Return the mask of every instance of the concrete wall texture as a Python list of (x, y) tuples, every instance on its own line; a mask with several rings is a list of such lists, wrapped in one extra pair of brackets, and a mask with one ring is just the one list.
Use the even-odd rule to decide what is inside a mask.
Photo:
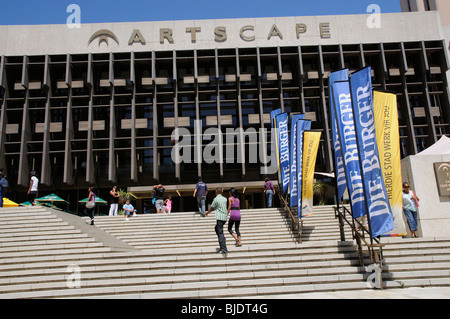
[(439, 196), (437, 184), (434, 170), (433, 163), (438, 162), (450, 162), (450, 155), (414, 155), (403, 159), (401, 162), (402, 170), (402, 178), (404, 182), (410, 183), (411, 189), (416, 193), (420, 200), (420, 204), (418, 212), (419, 236), (428, 237), (448, 237), (450, 234), (450, 196)]
[[(66, 25), (1, 26), (0, 27), (0, 54), (5, 56), (24, 55), (64, 54), (117, 52), (162, 51), (224, 48), (267, 47), (302, 45), (317, 45), (394, 42), (425, 40), (443, 40), (443, 35), (437, 11), (429, 12), (395, 13), (381, 14), (379, 27), (373, 27), (371, 15), (324, 16), (262, 18), (147, 22), (81, 24), (81, 28), (70, 28)], [(107, 44), (96, 39), (89, 43), (92, 36), (99, 30), (108, 30), (116, 36), (117, 42), (110, 37)], [(216, 27), (226, 28), (226, 40), (217, 41)], [(129, 42), (135, 30), (139, 30), (142, 41)], [(171, 33), (172, 43), (165, 37), (161, 42), (161, 33), (166, 31)], [(274, 25), (278, 29), (270, 37)], [(299, 33), (298, 24), (305, 25), (306, 29), (302, 26)]]

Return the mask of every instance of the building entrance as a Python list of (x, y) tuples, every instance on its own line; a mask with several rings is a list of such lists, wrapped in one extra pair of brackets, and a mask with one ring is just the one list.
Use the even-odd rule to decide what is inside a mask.
[[(224, 191), (223, 194), (226, 198), (229, 196), (228, 192), (231, 187), (237, 188), (240, 195), (241, 209), (257, 209), (266, 208), (266, 200), (264, 195), (262, 182), (244, 182), (240, 183), (226, 184), (208, 183), (208, 192), (206, 202), (206, 210), (208, 210), (214, 199), (215, 195), (215, 191), (217, 187), (222, 187)], [(195, 184), (190, 185), (169, 185), (165, 186), (166, 190), (163, 197), (165, 198), (172, 194), (172, 212), (197, 212), (198, 208), (197, 199), (193, 196)], [(128, 191), (132, 193), (136, 198), (136, 203), (138, 211), (149, 213), (156, 213), (155, 209), (151, 202), (152, 196), (151, 187), (130, 187)], [(274, 207), (279, 206), (279, 199), (274, 195)], [(276, 188), (276, 181), (274, 185)]]

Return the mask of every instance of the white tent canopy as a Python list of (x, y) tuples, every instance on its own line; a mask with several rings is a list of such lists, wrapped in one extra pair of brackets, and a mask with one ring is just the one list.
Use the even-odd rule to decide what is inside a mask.
[(444, 135), (437, 141), (437, 142), (423, 151), (415, 155), (435, 155), (450, 154), (450, 138), (449, 138)]

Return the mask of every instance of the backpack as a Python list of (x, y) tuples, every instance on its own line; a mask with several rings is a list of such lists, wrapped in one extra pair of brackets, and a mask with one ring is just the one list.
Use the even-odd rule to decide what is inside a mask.
[(0, 179), (0, 185), (2, 188), (6, 188), (8, 187), (8, 183), (6, 179), (3, 177)]

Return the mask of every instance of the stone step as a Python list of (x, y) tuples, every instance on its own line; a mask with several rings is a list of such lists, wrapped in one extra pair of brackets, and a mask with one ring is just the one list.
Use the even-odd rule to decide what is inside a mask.
[(8, 208), (0, 208), (0, 216), (4, 215), (9, 217), (13, 216), (24, 215), (34, 215), (47, 214), (49, 213), (47, 209), (43, 207), (22, 207), (18, 206), (20, 207)]
[(0, 226), (0, 231), (6, 230), (9, 229), (26, 228), (35, 227), (38, 225), (64, 225), (64, 222), (60, 219), (49, 217), (50, 218), (42, 219), (38, 219), (31, 221), (27, 220), (13, 221), (4, 221)]
[(69, 229), (73, 229), (73, 226), (68, 225), (68, 224), (61, 221), (58, 221), (54, 222), (50, 222), (38, 223), (40, 222), (30, 224), (18, 225), (10, 225), (10, 227), (5, 227), (4, 229), (0, 229), (1, 234), (2, 233), (14, 233), (20, 231), (33, 231), (45, 229), (62, 229), (60, 230)]
[[(50, 239), (33, 240), (9, 241), (4, 241), (0, 242), (0, 252), (7, 251), (7, 250), (16, 248), (22, 250), (35, 250), (40, 249), (39, 247), (45, 246), (50, 248), (56, 245), (63, 245), (69, 243), (65, 238), (59, 239), (50, 238)], [(77, 238), (79, 237), (70, 237), (70, 243), (73, 244), (91, 242), (96, 241), (92, 238), (88, 237)]]
[[(202, 248), (184, 248), (158, 249), (142, 251), (137, 251), (132, 253), (126, 252), (111, 252), (102, 254), (95, 251), (87, 251), (83, 254), (76, 254), (70, 255), (58, 254), (58, 250), (49, 251), (50, 256), (42, 256), (37, 253), (34, 263), (41, 262), (47, 262), (48, 259), (56, 261), (77, 260), (78, 263), (83, 264), (92, 262), (98, 265), (102, 263), (119, 263), (124, 260), (125, 263), (138, 262), (146, 262), (155, 264), (168, 261), (192, 261), (195, 265), (199, 259), (201, 263), (211, 260), (216, 260), (215, 248), (204, 247)], [(230, 254), (227, 258), (227, 261), (232, 263), (241, 262), (240, 258), (244, 258), (243, 261), (248, 258), (274, 257), (289, 256), (293, 254), (295, 258), (299, 258), (312, 255), (320, 259), (320, 254), (333, 252), (334, 253), (341, 251), (354, 250), (353, 243), (345, 243), (340, 244), (339, 248), (333, 247), (324, 248), (320, 246), (316, 248), (316, 245), (304, 246), (300, 253), (298, 249), (298, 244), (293, 243), (289, 244), (263, 245), (259, 245), (236, 247), (230, 247)], [(18, 260), (13, 260), (9, 258), (6, 260), (0, 260), (0, 269), (5, 264), (9, 264), (19, 262), (24, 262), (28, 258), (28, 265), (34, 259), (30, 256), (28, 257), (23, 257)], [(47, 267), (50, 265), (45, 264), (40, 266)], [(97, 258), (103, 259), (98, 262)], [(231, 258), (232, 254), (235, 257)]]
[(1, 243), (16, 242), (23, 244), (24, 242), (28, 242), (46, 240), (69, 240), (73, 238), (88, 238), (88, 234), (82, 233), (78, 230), (72, 232), (68, 232), (64, 234), (57, 234), (49, 232), (36, 232), (30, 233), (26, 232), (22, 233), (21, 232), (22, 236), (14, 233), (15, 237), (5, 237), (0, 239)]
[[(349, 271), (358, 265), (356, 259), (348, 260), (310, 261), (302, 261), (300, 265), (297, 261), (277, 263), (269, 266), (263, 263), (256, 264), (246, 263), (225, 266), (219, 263), (217, 266), (188, 266), (174, 268), (166, 263), (159, 266), (161, 267), (150, 267), (148, 263), (136, 263), (128, 264), (124, 262), (115, 264), (97, 265), (82, 265), (82, 274), (84, 279), (108, 277), (111, 278), (117, 277), (152, 276), (167, 276), (197, 274), (211, 274), (224, 272), (229, 273), (254, 271), (255, 272), (266, 272), (274, 270), (283, 271), (292, 271), (307, 270), (311, 272), (318, 271), (330, 273), (334, 271), (329, 269), (338, 269), (345, 268)], [(12, 270), (3, 270), (0, 274), (0, 284), (5, 284), (11, 282), (22, 282), (22, 280), (30, 282), (41, 281), (42, 276), (54, 276), (63, 275), (67, 278), (67, 269), (62, 266), (60, 268)]]
[[(252, 280), (246, 280), (232, 281), (228, 280), (205, 282), (158, 284), (153, 285), (148, 283), (145, 279), (137, 280), (130, 285), (119, 285), (109, 280), (89, 282), (94, 287), (86, 288), (67, 289), (62, 287), (58, 289), (52, 289), (44, 291), (31, 291), (15, 292), (2, 294), (2, 298), (90, 298), (94, 297), (107, 298), (112, 296), (119, 298), (125, 294), (135, 294), (147, 298), (219, 298), (224, 297), (229, 298), (237, 296), (247, 296), (252, 293), (260, 295), (274, 294), (289, 291), (301, 292), (307, 290), (317, 291), (316, 285), (327, 291), (341, 289), (353, 290), (358, 289), (367, 289), (366, 284), (361, 283), (362, 275), (341, 275), (339, 276), (323, 276), (313, 277), (302, 281), (301, 278), (276, 278)], [(24, 288), (28, 290), (32, 289), (33, 285), (25, 285)], [(101, 284), (105, 284), (105, 286), (97, 287)]]
[[(96, 223), (94, 227), (82, 227), (65, 218), (60, 218), (49, 209), (35, 208), (21, 209), (0, 232), (0, 298), (240, 298), (255, 298), (313, 292), (368, 289), (367, 281), (371, 273), (367, 268), (371, 263), (365, 250), (365, 266), (360, 266), (357, 250), (350, 231), (346, 227), (346, 242), (341, 242), (338, 223), (330, 206), (316, 208), (314, 214), (303, 219), (302, 244), (297, 243), (296, 235), (290, 231), (290, 223), (285, 217), (284, 211), (279, 209), (243, 210), (241, 227), (243, 247), (234, 247), (234, 241), (225, 229), (229, 253), (226, 257), (216, 254), (217, 237), (214, 231), (215, 219), (212, 215), (204, 218), (193, 212), (183, 213), (140, 215), (125, 222), (122, 216), (105, 216), (95, 217)], [(382, 274), (385, 287), (450, 286), (450, 238), (420, 238), (416, 239), (382, 238), (384, 245)], [(91, 237), (96, 230), (101, 230), (133, 246), (134, 250), (116, 250)], [(71, 289), (67, 287), (68, 267), (78, 265), (81, 272), (81, 287)], [(7, 214), (15, 214), (11, 208)]]
[(22, 256), (50, 256), (60, 254), (73, 254), (75, 250), (80, 250), (85, 248), (94, 247), (104, 247), (102, 243), (97, 242), (93, 241), (89, 242), (82, 241), (78, 243), (73, 243), (53, 244), (47, 244), (44, 246), (40, 245), (34, 246), (10, 247), (0, 248), (0, 252), (3, 256), (7, 257)]
[(67, 234), (81, 234), (80, 230), (76, 229), (72, 226), (66, 225), (68, 226), (54, 227), (50, 227), (34, 228), (26, 230), (25, 229), (21, 231), (20, 230), (8, 232), (4, 232), (0, 233), (0, 241), (9, 239), (13, 239), (16, 237), (39, 236), (51, 236)]
[[(444, 266), (448, 267), (448, 263), (446, 264), (442, 264), (442, 263), (438, 265), (436, 265), (440, 268), (442, 268)], [(164, 266), (160, 266), (164, 269), (166, 269), (166, 267), (170, 267), (174, 265), (162, 265)], [(353, 251), (353, 258), (356, 258), (356, 254), (354, 253), (354, 249)], [(314, 251), (310, 253), (314, 254), (318, 254), (318, 252)], [(409, 268), (407, 266), (407, 265), (403, 267)], [(149, 262), (152, 260), (150, 257)], [(155, 262), (155, 260), (152, 261)], [(279, 257), (281, 256), (276, 256)], [(140, 265), (139, 267), (141, 267)]]

